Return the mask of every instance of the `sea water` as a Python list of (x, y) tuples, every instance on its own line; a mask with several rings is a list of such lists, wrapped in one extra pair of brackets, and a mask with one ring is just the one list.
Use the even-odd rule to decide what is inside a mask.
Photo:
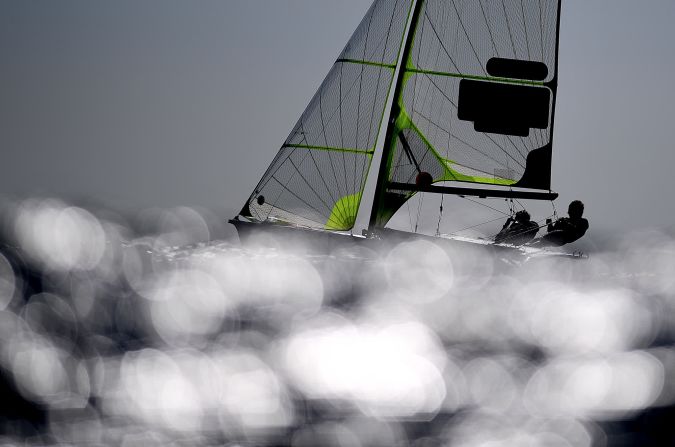
[(236, 239), (215, 240), (214, 218), (193, 209), (148, 210), (131, 220), (101, 208), (76, 206), (57, 200), (34, 199), (5, 205), (0, 274), (0, 445), (118, 445), (460, 446), (573, 446), (659, 444), (673, 442), (668, 425), (675, 401), (675, 275), (675, 240), (655, 229), (632, 233), (583, 260), (548, 259), (505, 265), (497, 256), (414, 239), (377, 252), (348, 246), (320, 256), (302, 247), (281, 250), (268, 238), (243, 248)]

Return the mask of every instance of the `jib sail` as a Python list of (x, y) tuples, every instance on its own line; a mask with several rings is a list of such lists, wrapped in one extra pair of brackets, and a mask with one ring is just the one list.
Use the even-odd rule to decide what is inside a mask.
[(403, 42), (403, 36), (409, 20), (412, 0), (376, 0), (373, 4), (286, 140), (247, 202), (240, 214), (258, 221), (274, 220), (328, 230), (348, 230), (353, 227), (361, 201), (363, 189), (374, 151)]

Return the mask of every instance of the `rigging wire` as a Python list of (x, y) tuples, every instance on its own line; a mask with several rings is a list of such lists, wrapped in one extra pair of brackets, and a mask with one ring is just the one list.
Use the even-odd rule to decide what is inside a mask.
[(553, 200), (551, 200), (552, 210), (553, 208), (553, 213), (552, 218), (553, 216), (556, 220), (558, 219), (558, 215), (557, 210), (555, 204)]
[[(468, 198), (464, 196), (457, 196), (469, 201), (485, 207), (497, 212), (505, 216), (509, 216), (513, 215), (513, 211), (512, 198), (510, 205), (510, 213), (507, 213), (499, 209), (490, 206), (484, 203)], [(498, 221), (503, 219), (503, 216), (501, 216), (490, 220), (472, 225), (450, 233), (450, 235), (456, 235), (461, 232), (491, 223)], [(509, 199), (504, 199), (508, 204)], [(438, 236), (438, 229), (437, 234)]]
[(407, 204), (410, 227), (410, 231), (412, 232), (413, 231), (413, 227), (412, 216), (410, 208), (410, 200), (407, 200), (406, 202)]
[[(457, 235), (458, 233), (491, 223), (492, 223), (500, 220), (504, 218), (501, 216), (496, 218), (467, 227), (466, 227), (448, 234), (451, 235)], [(554, 215), (550, 215), (545, 218), (538, 221), (534, 221), (538, 224), (538, 230), (547, 226), (546, 222), (545, 224), (540, 224), (540, 222), (552, 217)], [(490, 237), (492, 240), (499, 233), (492, 235)], [(507, 238), (505, 240), (519, 234), (511, 235)], [(532, 231), (530, 229), (526, 231)]]
[(461, 232), (478, 227), (484, 225), (498, 221), (503, 219), (503, 216), (500, 216), (500, 217), (484, 222), (477, 224), (459, 230), (453, 231), (455, 232), (450, 233), (450, 235), (456, 235)]
[(510, 214), (496, 208), (492, 207), (488, 205), (472, 199), (470, 199), (464, 196), (457, 196), (459, 197), (469, 201), (488, 208), (492, 210), (500, 213), (506, 216), (510, 215)]
[(441, 200), (439, 210), (439, 218), (438, 220), (436, 232), (436, 236), (439, 236), (440, 234), (440, 228), (441, 222), (443, 215), (443, 210), (444, 194), (441, 195)]
[[(502, 242), (506, 241), (522, 234), (527, 233), (533, 230), (532, 228), (528, 229), (525, 229), (521, 231), (511, 234), (503, 239)], [(548, 223), (540, 224), (539, 223), (539, 221), (534, 221), (538, 224), (537, 229), (537, 231), (542, 228), (547, 227)], [(548, 216), (546, 219), (550, 218), (552, 216)], [(497, 236), (496, 235), (491, 237), (493, 238)]]
[[(541, 229), (542, 228), (547, 227), (548, 224), (545, 221), (545, 220), (550, 218), (554, 215), (550, 215), (545, 218), (533, 222), (537, 223), (537, 230)], [(503, 239), (504, 241), (510, 239), (523, 233), (525, 233), (529, 231), (532, 231), (532, 228), (528, 229), (526, 229), (522, 231), (512, 234), (507, 237)], [(496, 234), (491, 236), (493, 240), (499, 233)], [(544, 222), (543, 224), (541, 223), (543, 220)]]
[[(439, 209), (439, 216), (437, 224), (436, 235), (437, 237), (440, 236), (440, 226), (442, 221), (443, 215), (443, 208), (445, 193), (441, 193), (441, 199)], [(450, 134), (448, 131), (448, 143), (446, 147), (445, 154), (446, 159), (449, 159), (450, 154), (449, 153), (450, 144), (451, 142), (450, 138)], [(450, 128), (452, 131), (452, 122), (450, 122)]]
[(414, 231), (416, 234), (418, 231), (418, 226), (420, 218), (421, 212), (422, 207), (424, 199), (424, 193), (421, 193), (420, 199), (418, 203), (418, 209), (417, 214)]

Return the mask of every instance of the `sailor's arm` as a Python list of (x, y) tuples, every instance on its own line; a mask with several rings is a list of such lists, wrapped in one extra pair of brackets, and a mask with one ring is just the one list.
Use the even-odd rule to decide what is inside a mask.
[(509, 217), (508, 217), (502, 228), (502, 230), (503, 230), (507, 229), (512, 222), (513, 222), (513, 218), (511, 216)]

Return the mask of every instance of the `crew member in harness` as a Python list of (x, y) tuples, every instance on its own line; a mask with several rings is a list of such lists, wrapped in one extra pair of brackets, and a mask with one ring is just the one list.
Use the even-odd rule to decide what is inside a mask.
[(536, 222), (531, 221), (530, 214), (525, 210), (516, 212), (515, 217), (509, 217), (505, 223), (502, 229), (495, 237), (495, 243), (506, 243), (516, 245), (521, 245), (527, 243), (535, 237), (538, 231), (539, 227)]
[(547, 234), (542, 237), (543, 242), (548, 245), (561, 246), (575, 241), (579, 239), (585, 234), (589, 227), (588, 220), (582, 217), (584, 210), (584, 205), (580, 200), (575, 200), (568, 206), (568, 213), (569, 217), (564, 217), (552, 222), (547, 218)]

